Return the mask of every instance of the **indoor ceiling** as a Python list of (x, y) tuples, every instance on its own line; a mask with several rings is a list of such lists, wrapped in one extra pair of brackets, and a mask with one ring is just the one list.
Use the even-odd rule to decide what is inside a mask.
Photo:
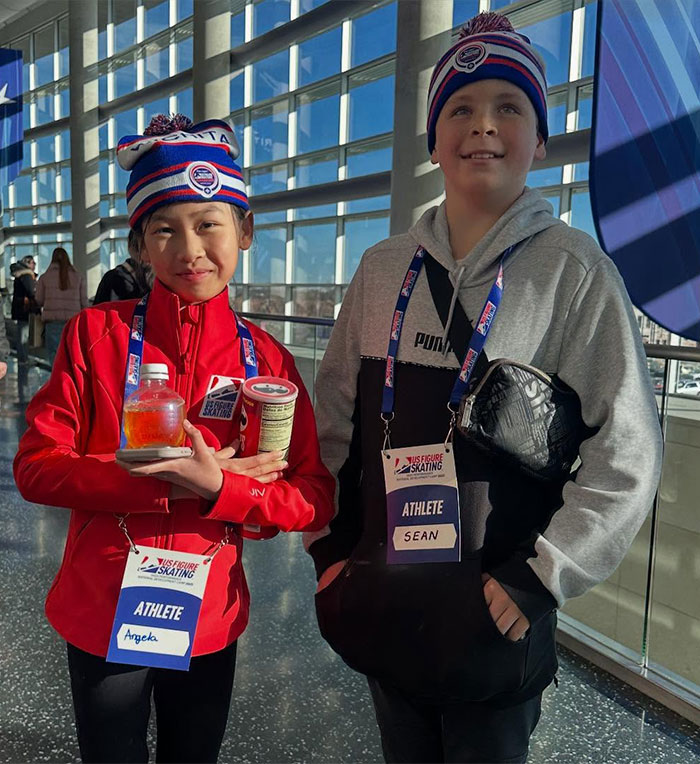
[(39, 4), (43, 0), (0, 0), (0, 28), (16, 18), (29, 11), (32, 6)]

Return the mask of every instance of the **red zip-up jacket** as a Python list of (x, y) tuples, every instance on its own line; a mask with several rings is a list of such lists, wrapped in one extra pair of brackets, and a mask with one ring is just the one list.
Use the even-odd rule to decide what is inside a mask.
[[(321, 462), (311, 403), (290, 353), (264, 331), (250, 324), (261, 374), (289, 378), (300, 388), (285, 478), (268, 485), (225, 471), (222, 491), (214, 503), (198, 500), (168, 501), (170, 484), (153, 477), (133, 477), (114, 463), (118, 448), (129, 332), (136, 299), (84, 309), (68, 323), (50, 378), (27, 407), (28, 430), (22, 437), (14, 464), (15, 481), (23, 497), (31, 502), (72, 508), (63, 561), (47, 597), (46, 614), (53, 627), (70, 643), (94, 655), (106, 655), (129, 545), (114, 514), (127, 514), (126, 527), (135, 544), (205, 554), (224, 537), (225, 522), (274, 526), (284, 531), (321, 529), (333, 515), (334, 481)], [(215, 376), (244, 379), (237, 326), (225, 291), (203, 304), (187, 305), (157, 281), (148, 304), (144, 341), (143, 363), (167, 363), (172, 387), (185, 399), (188, 419), (200, 429), (207, 444), (219, 450), (238, 436), (240, 400), (231, 419), (200, 418), (203, 400)], [(242, 540), (234, 529), (229, 544), (223, 547), (212, 562), (193, 647), (193, 657), (223, 649), (243, 633), (248, 621), (249, 595), (241, 563)]]

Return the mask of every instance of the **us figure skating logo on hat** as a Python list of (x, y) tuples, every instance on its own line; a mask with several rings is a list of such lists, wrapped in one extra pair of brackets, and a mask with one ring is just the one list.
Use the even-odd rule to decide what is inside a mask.
[(487, 48), (484, 44), (477, 42), (473, 42), (459, 50), (455, 58), (454, 67), (470, 73), (479, 66), (484, 60), (488, 53)]
[(192, 189), (205, 198), (210, 198), (216, 194), (221, 188), (221, 179), (217, 170), (210, 164), (206, 162), (193, 162), (187, 167), (186, 176), (188, 184)]

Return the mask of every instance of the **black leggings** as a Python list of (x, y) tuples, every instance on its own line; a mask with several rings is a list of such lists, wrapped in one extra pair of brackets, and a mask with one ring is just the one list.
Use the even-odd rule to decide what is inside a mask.
[(104, 658), (90, 654), (68, 644), (68, 659), (79, 746), (83, 762), (148, 762), (147, 733), (152, 693), (155, 702), (157, 734), (156, 762), (216, 762), (225, 731), (231, 698), (235, 667), (237, 642), (223, 650), (191, 659), (189, 671), (150, 668), (107, 662)]

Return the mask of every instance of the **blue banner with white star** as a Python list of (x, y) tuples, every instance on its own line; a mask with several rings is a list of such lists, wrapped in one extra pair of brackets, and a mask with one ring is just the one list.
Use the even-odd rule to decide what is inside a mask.
[(700, 3), (695, 0), (600, 0), (599, 5), (590, 183), (592, 211), (601, 244), (621, 271), (633, 303), (656, 323), (681, 336), (700, 342), (700, 39)]
[(0, 188), (6, 189), (8, 183), (18, 175), (22, 167), (23, 153), (23, 114), (22, 51), (0, 48)]

